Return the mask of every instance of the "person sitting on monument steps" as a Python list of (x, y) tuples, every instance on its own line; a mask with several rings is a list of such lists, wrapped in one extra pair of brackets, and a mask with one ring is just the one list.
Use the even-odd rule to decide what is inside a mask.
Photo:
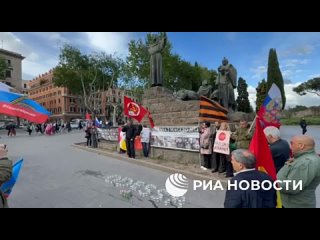
[(212, 161), (210, 161), (213, 149), (212, 140), (212, 133), (210, 127), (210, 122), (205, 122), (204, 124), (203, 122), (202, 128), (200, 134), (200, 154), (202, 155), (203, 159), (203, 163), (201, 164), (201, 168), (204, 170), (206, 170), (212, 166), (210, 166), (211, 162)]

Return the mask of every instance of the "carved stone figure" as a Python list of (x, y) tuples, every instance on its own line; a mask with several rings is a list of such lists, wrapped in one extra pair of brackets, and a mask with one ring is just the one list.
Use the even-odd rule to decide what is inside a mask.
[(164, 48), (166, 44), (166, 35), (163, 36), (165, 37), (155, 36), (154, 35), (153, 41), (149, 46), (148, 51), (151, 56), (150, 59), (150, 75), (151, 87), (158, 86), (163, 86), (163, 73), (162, 60), (162, 56), (161, 52)]
[(202, 85), (202, 87), (201, 85), (198, 91), (198, 95), (200, 96), (204, 96), (208, 98), (210, 98), (211, 95), (213, 91), (213, 87), (210, 85), (208, 85), (208, 81), (207, 80), (203, 80)]
[(181, 90), (180, 90), (174, 94), (176, 97), (176, 98), (184, 101), (193, 100), (199, 100), (200, 98), (198, 94), (198, 93), (195, 92), (190, 90), (183, 89)]
[(234, 90), (237, 86), (237, 72), (235, 68), (234, 68), (232, 64), (229, 64), (228, 59), (224, 58), (220, 67), (219, 65), (218, 72), (219, 72), (218, 76), (216, 80), (216, 85), (218, 86), (217, 90), (212, 93), (210, 97), (210, 98), (215, 100), (219, 102), (221, 105), (230, 110), (231, 110), (235, 111), (236, 107), (236, 104)]

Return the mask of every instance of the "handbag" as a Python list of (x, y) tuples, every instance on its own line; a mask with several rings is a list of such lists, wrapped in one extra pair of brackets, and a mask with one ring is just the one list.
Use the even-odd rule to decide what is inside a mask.
[(209, 143), (206, 143), (202, 144), (201, 148), (205, 149), (209, 149)]

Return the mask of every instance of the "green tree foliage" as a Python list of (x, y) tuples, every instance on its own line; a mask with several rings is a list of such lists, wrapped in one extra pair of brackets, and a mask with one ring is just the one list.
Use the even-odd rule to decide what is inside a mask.
[(312, 79), (307, 81), (294, 88), (293, 87), (293, 91), (302, 96), (307, 94), (308, 93), (312, 93), (317, 95), (320, 96), (320, 78), (314, 78)]
[(266, 97), (268, 92), (267, 89), (267, 83), (264, 78), (262, 81), (258, 83), (258, 85), (256, 89), (256, 112), (258, 112)]
[(246, 113), (250, 113), (252, 108), (250, 108), (250, 104), (248, 90), (247, 91), (248, 86), (246, 82), (243, 78), (240, 77), (238, 81), (237, 92), (238, 90), (238, 96), (236, 101), (238, 106), (238, 111), (244, 112)]
[(4, 58), (0, 57), (0, 79), (4, 80), (5, 78), (5, 73), (8, 68), (7, 62), (6, 62)]
[[(163, 59), (163, 70), (164, 86), (174, 91), (177, 91), (181, 89), (187, 89), (195, 91), (198, 91), (203, 79), (214, 81), (217, 74), (201, 66), (197, 63), (193, 64), (184, 60), (177, 54), (172, 53), (172, 45), (167, 38), (167, 43), (162, 53)], [(140, 39), (138, 40), (132, 40), (129, 44), (129, 54), (126, 60), (126, 75), (123, 79), (123, 85), (131, 87), (136, 86), (143, 86), (143, 88), (149, 87), (150, 71), (150, 56), (148, 52), (148, 48), (154, 35), (149, 33), (144, 41)], [(166, 34), (162, 32), (159, 36), (163, 36)]]
[(84, 54), (78, 49), (69, 45), (65, 45), (61, 50), (59, 57), (59, 64), (54, 70), (54, 84), (57, 86), (67, 87), (71, 93), (82, 96), (86, 108), (91, 112), (95, 113), (100, 107), (101, 97), (101, 93), (112, 86), (116, 86), (122, 71), (122, 60), (114, 56), (103, 53), (97, 53), (88, 55)]
[(284, 83), (283, 79), (279, 66), (279, 64), (276, 51), (275, 49), (270, 49), (269, 54), (268, 63), (267, 82), (268, 87), (267, 92), (268, 92), (274, 82), (277, 86), (278, 86), (281, 92), (282, 97), (283, 109), (285, 108), (286, 100), (286, 98), (284, 88)]

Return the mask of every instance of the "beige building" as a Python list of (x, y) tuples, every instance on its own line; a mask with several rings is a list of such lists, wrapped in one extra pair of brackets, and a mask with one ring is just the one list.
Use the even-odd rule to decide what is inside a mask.
[(5, 83), (10, 86), (20, 91), (21, 91), (22, 87), (22, 61), (25, 57), (24, 58), (21, 54), (2, 49), (0, 47), (0, 57), (4, 58), (7, 63), (8, 63), (9, 67), (5, 74), (5, 79), (0, 79), (0, 81)]
[(28, 92), (28, 96), (43, 106), (53, 114), (50, 117), (51, 120), (58, 120), (69, 121), (73, 119), (82, 118), (84, 114), (84, 110), (81, 107), (81, 101), (78, 96), (71, 95), (69, 90), (67, 88), (54, 86), (53, 81), (53, 69), (48, 72), (43, 74), (28, 82), (29, 87)]
[(21, 93), (28, 95), (29, 85), (30, 80), (22, 80), (21, 87)]

